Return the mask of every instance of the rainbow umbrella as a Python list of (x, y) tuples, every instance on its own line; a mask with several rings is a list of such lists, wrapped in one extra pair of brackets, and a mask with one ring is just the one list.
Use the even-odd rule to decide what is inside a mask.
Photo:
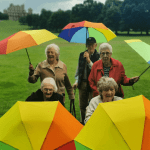
[(129, 40), (124, 40), (125, 42), (137, 52), (149, 65), (149, 67), (144, 70), (139, 76), (139, 77), (147, 71), (150, 67), (150, 45), (146, 44), (148, 43), (143, 42), (139, 39), (133, 39)]
[(11, 109), (6, 112), (0, 119), (0, 150), (17, 150), (15, 149), (22, 150), (53, 150), (61, 146), (71, 142), (77, 135), (83, 127), (83, 125), (70, 114), (65, 107), (61, 105), (61, 103), (57, 101), (53, 102), (23, 102), (19, 101), (14, 104)]
[(26, 48), (37, 45), (41, 45), (40, 44), (53, 39), (58, 38), (57, 36), (50, 32), (45, 29), (41, 29), (43, 30), (34, 30), (20, 31), (16, 33), (1, 41), (0, 42), (0, 54), (7, 54), (21, 49), (25, 48), (29, 59), (30, 64), (31, 62)]
[(107, 42), (116, 37), (116, 35), (108, 28), (102, 23), (96, 23), (85, 21), (81, 21), (83, 22), (71, 23), (70, 23), (64, 27), (62, 31), (58, 36), (70, 42), (79, 43), (86, 43), (86, 39), (89, 37), (94, 37), (96, 39), (97, 43), (100, 43)]

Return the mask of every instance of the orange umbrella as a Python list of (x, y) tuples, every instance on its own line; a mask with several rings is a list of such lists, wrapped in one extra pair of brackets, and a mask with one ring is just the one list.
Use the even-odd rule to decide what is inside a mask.
[[(45, 42), (53, 39), (58, 38), (57, 36), (50, 32), (45, 29), (41, 29), (43, 30), (34, 30), (20, 31), (16, 33), (1, 41), (0, 42), (0, 54), (7, 54), (21, 49), (26, 48), (33, 46), (38, 45)], [(26, 50), (29, 60), (29, 62), (31, 62), (28, 54), (27, 49)]]
[(18, 150), (53, 150), (63, 145), (70, 143), (78, 134), (83, 127), (83, 125), (73, 116), (70, 113), (61, 103), (57, 101), (53, 102), (23, 102), (19, 101), (0, 118), (0, 149), (5, 150), (5, 146), (8, 150), (20, 149)]

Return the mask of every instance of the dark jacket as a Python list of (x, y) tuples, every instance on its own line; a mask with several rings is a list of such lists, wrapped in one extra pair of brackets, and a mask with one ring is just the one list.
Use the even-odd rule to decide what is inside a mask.
[[(43, 95), (43, 91), (42, 93), (41, 89), (36, 90), (38, 91), (32, 93), (26, 100), (27, 101), (44, 101)], [(53, 94), (49, 99), (48, 101), (58, 101), (59, 100), (62, 105), (63, 105), (64, 107), (63, 96), (57, 93), (53, 93)]]
[[(86, 58), (84, 58), (84, 55), (83, 57), (85, 51), (81, 53), (80, 52), (79, 61), (78, 67), (79, 71), (78, 69), (79, 74), (78, 79), (78, 88), (80, 89), (82, 78), (83, 80), (84, 71), (86, 63)], [(93, 55), (91, 55), (90, 59), (93, 63), (97, 61), (98, 60), (99, 60), (100, 55), (96, 50), (96, 48)], [(88, 87), (87, 91), (92, 91), (89, 84), (88, 79), (88, 77), (90, 73), (91, 69), (87, 66), (87, 83)]]

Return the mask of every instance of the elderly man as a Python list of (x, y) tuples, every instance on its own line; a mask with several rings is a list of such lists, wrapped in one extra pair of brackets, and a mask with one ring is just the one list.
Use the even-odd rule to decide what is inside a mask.
[(34, 92), (25, 100), (28, 101), (60, 101), (62, 105), (64, 105), (63, 98), (63, 96), (55, 92), (57, 92), (57, 87), (54, 79), (50, 77), (48, 77), (44, 79), (41, 84), (41, 89), (38, 89), (34, 94)]
[(78, 67), (76, 74), (76, 79), (77, 79), (73, 86), (73, 87), (75, 90), (78, 86), (79, 92), (79, 102), (81, 114), (82, 124), (84, 124), (84, 121), (86, 108), (88, 104), (88, 99), (89, 101), (92, 97), (92, 91), (89, 85), (88, 78), (89, 75), (92, 67), (93, 63), (99, 59), (99, 54), (96, 50), (97, 45), (96, 41), (94, 37), (89, 37), (88, 39), (87, 37), (86, 44), (87, 50), (81, 53), (80, 54), (79, 58)]
[(99, 93), (97, 90), (97, 83), (102, 76), (106, 76), (114, 78), (118, 85), (118, 92), (116, 92), (116, 96), (124, 97), (124, 93), (122, 88), (121, 85), (130, 86), (134, 84), (134, 83), (138, 81), (139, 77), (138, 76), (130, 78), (129, 78), (125, 75), (125, 71), (123, 66), (121, 62), (117, 60), (112, 58), (112, 46), (110, 44), (106, 43), (102, 43), (99, 48), (99, 49), (101, 60), (98, 61), (94, 63), (92, 67), (91, 72), (88, 79), (89, 81), (89, 83), (93, 91), (93, 97), (94, 97), (100, 94)]

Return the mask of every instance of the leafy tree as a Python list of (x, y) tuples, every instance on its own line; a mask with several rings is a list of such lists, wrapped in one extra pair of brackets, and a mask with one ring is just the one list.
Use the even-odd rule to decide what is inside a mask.
[(20, 25), (21, 24), (23, 25), (27, 23), (26, 18), (26, 16), (23, 16), (19, 18)]
[(49, 19), (48, 22), (48, 29), (52, 31), (59, 32), (60, 32), (62, 28), (68, 24), (70, 20), (70, 11), (69, 10), (67, 11), (63, 11), (59, 9), (58, 11), (53, 13)]
[(119, 7), (115, 6), (114, 6), (112, 7), (111, 7), (107, 10), (106, 15), (104, 21), (104, 23), (105, 25), (113, 30), (115, 30), (116, 35), (117, 33), (117, 32), (119, 29), (121, 18), (121, 13)]
[[(96, 1), (90, 0), (86, 0), (82, 3), (84, 4), (77, 4), (72, 8), (71, 17), (71, 22), (77, 22), (85, 20), (95, 22), (98, 20), (99, 13), (100, 15), (103, 7), (103, 4), (99, 2), (98, 4)], [(100, 17), (99, 18), (100, 20)]]
[(131, 13), (132, 18), (133, 28), (135, 30), (140, 30), (142, 35), (142, 31), (146, 31), (148, 35), (148, 31), (150, 28), (150, 21), (148, 19), (150, 16), (148, 11), (147, 13), (146, 7), (144, 3), (140, 3), (132, 9), (132, 15)]
[(32, 26), (32, 15), (27, 14), (29, 15), (26, 16), (26, 19), (28, 26)]
[(40, 24), (39, 22), (40, 29), (48, 29), (48, 19), (51, 17), (52, 13), (52, 12), (48, 10), (48, 11), (44, 9), (41, 10), (40, 19)]
[(124, 31), (128, 31), (128, 35), (130, 30), (133, 26), (133, 19), (132, 21), (133, 17), (132, 19), (133, 16), (131, 16), (132, 12), (132, 9), (137, 5), (134, 4), (130, 5), (126, 4), (124, 7), (123, 11), (122, 12), (122, 16), (121, 14), (122, 21), (120, 22), (122, 22), (121, 26), (121, 30)]
[(39, 24), (40, 20), (39, 14), (32, 14), (32, 25), (34, 29), (38, 29), (39, 28)]
[(3, 20), (8, 20), (9, 18), (10, 17), (6, 14), (4, 14), (0, 12), (0, 19)]

